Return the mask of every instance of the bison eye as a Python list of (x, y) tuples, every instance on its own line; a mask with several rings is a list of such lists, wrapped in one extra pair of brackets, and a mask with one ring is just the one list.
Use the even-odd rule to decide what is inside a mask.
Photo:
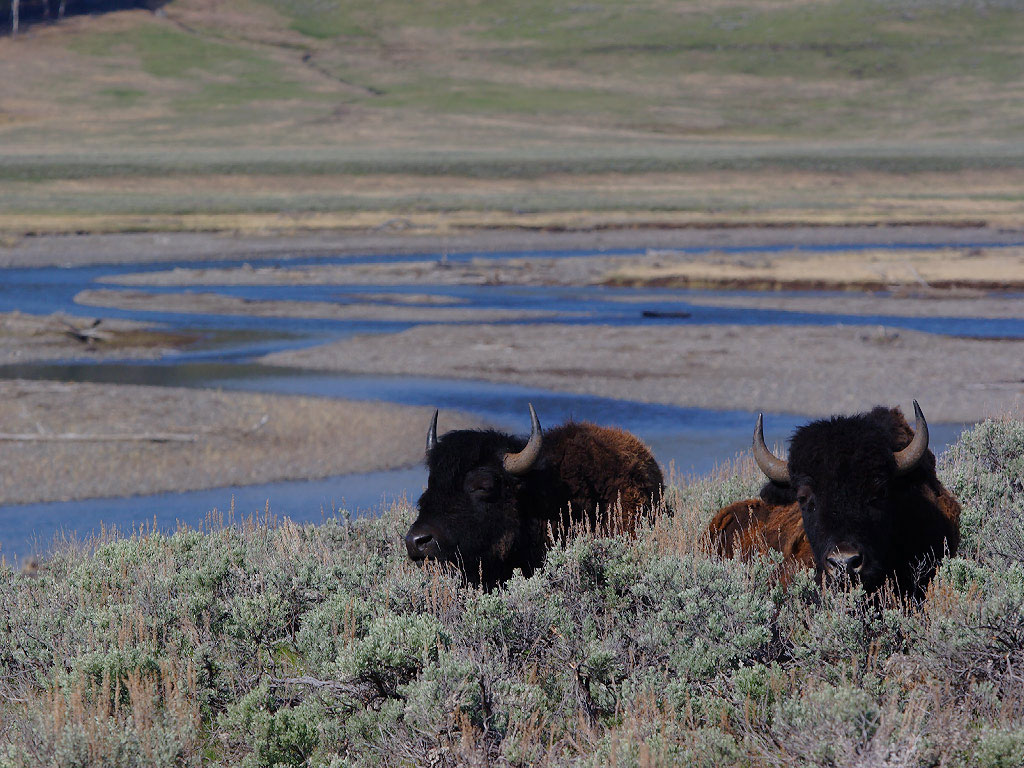
[(478, 488), (473, 488), (469, 489), (470, 495), (483, 501), (490, 501), (496, 499), (498, 496), (496, 489), (493, 487), (482, 487)]
[(498, 484), (496, 479), (493, 474), (485, 472), (474, 472), (467, 476), (465, 482), (465, 491), (472, 496), (484, 500), (492, 499), (497, 496), (498, 490)]
[(797, 501), (802, 508), (809, 509), (813, 509), (815, 500), (813, 490), (808, 486), (800, 486), (797, 490)]

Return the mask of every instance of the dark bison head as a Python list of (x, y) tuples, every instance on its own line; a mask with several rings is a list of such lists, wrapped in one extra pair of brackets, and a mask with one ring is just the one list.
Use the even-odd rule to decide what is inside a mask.
[(826, 576), (860, 582), (868, 592), (878, 589), (888, 577), (894, 579), (899, 590), (916, 590), (922, 575), (942, 554), (944, 535), (954, 549), (957, 542), (935, 501), (936, 488), (947, 494), (934, 476), (934, 458), (928, 450), (928, 427), (920, 407), (914, 402), (916, 426), (911, 440), (907, 424), (897, 409), (877, 408), (867, 414), (818, 420), (797, 429), (791, 441), (788, 462), (774, 457), (763, 441), (763, 418), (759, 415), (753, 441), (755, 460), (776, 487), (766, 486), (762, 498), (798, 503), (805, 532), (812, 550), (819, 577)]
[(437, 415), (435, 411), (427, 436), (428, 485), (418, 502), (419, 515), (404, 538), (409, 557), (418, 561), (428, 558), (457, 566), (472, 583), (492, 584), (509, 578), (516, 567), (526, 568), (537, 559), (535, 553), (527, 551), (536, 537), (527, 535), (526, 527), (540, 523), (523, 518), (519, 508), (518, 499), (523, 476), (533, 468), (541, 452), (542, 433), (539, 421), (531, 404), (531, 434), (528, 440), (494, 431), (463, 430), (447, 433), (439, 440), (436, 433)]

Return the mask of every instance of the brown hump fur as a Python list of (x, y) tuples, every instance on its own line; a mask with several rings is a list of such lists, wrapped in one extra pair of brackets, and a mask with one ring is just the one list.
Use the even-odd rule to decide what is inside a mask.
[(803, 528), (799, 505), (770, 505), (761, 499), (754, 498), (736, 502), (719, 510), (709, 525), (708, 532), (712, 551), (721, 557), (728, 558), (738, 557), (745, 561), (774, 549), (784, 554), (784, 561), (780, 569), (780, 580), (787, 583), (796, 569), (803, 568), (814, 568), (813, 554)]
[(643, 510), (659, 502), (662, 494), (663, 478), (661, 471), (646, 445), (634, 435), (619, 429), (604, 427), (585, 422), (572, 422), (553, 429), (545, 435), (545, 451), (550, 460), (558, 466), (561, 479), (569, 488), (572, 521), (580, 522), (584, 513), (592, 526), (599, 521), (606, 533), (634, 533)]

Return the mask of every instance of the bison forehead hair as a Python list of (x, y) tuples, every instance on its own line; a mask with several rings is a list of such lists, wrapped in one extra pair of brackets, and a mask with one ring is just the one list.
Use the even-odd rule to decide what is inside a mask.
[[(790, 445), (789, 464), (793, 486), (799, 485), (802, 480), (810, 480), (819, 494), (828, 488), (838, 494), (849, 495), (851, 500), (872, 495), (896, 476), (894, 452), (907, 446), (914, 435), (900, 410), (877, 407), (869, 412), (853, 416), (837, 417), (816, 421), (802, 427), (795, 432)], [(928, 451), (918, 466), (930, 460), (934, 472), (934, 456)]]
[(429, 484), (435, 484), (440, 488), (460, 487), (466, 475), (474, 469), (487, 466), (497, 470), (501, 468), (504, 455), (510, 452), (517, 452), (523, 449), (526, 443), (526, 439), (493, 430), (462, 430), (447, 433), (427, 455), (427, 465), (429, 472)]

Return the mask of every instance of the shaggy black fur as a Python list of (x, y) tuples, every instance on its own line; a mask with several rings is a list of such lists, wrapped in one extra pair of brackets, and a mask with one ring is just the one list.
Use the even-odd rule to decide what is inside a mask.
[(761, 498), (771, 505), (799, 504), (804, 529), (811, 546), (819, 579), (824, 575), (827, 555), (838, 546), (861, 552), (864, 562), (858, 578), (868, 592), (874, 591), (890, 578), (900, 593), (921, 597), (942, 555), (956, 552), (959, 542), (959, 504), (935, 476), (935, 457), (929, 449), (910, 473), (898, 478), (893, 453), (909, 445), (914, 435), (899, 409), (877, 407), (868, 413), (815, 421), (796, 430), (791, 441), (788, 462), (791, 484), (784, 487), (769, 481), (761, 490)]
[(434, 559), (457, 565), (469, 581), (490, 587), (508, 579), (517, 568), (529, 575), (542, 564), (549, 541), (548, 530), (560, 531), (570, 524), (584, 521), (613, 532), (632, 532), (640, 512), (661, 499), (663, 476), (656, 462), (645, 445), (630, 433), (586, 423), (569, 423), (544, 433), (541, 455), (528, 473), (517, 477), (503, 471), (503, 454), (521, 451), (527, 439), (492, 431), (455, 431), (444, 435), (427, 457), (428, 485), (418, 502), (419, 514), (405, 538), (409, 555), (413, 560)]

